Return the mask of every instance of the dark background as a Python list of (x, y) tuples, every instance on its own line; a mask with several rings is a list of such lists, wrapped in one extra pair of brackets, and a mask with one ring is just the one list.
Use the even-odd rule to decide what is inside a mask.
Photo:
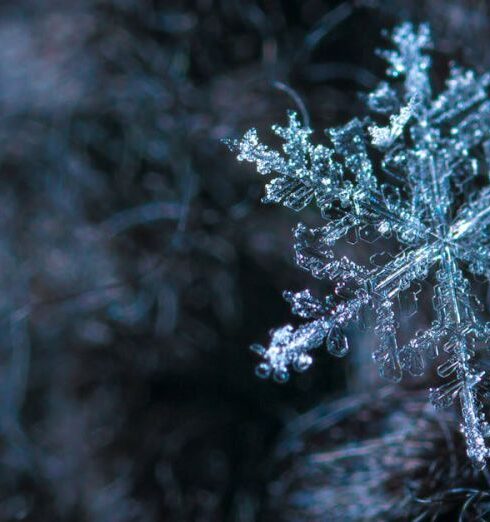
[[(312, 282), (293, 265), (291, 227), (300, 219), (292, 211), (260, 205), (263, 182), (250, 165), (239, 164), (220, 141), (256, 126), (263, 136), (296, 102), (273, 82), (282, 82), (295, 90), (307, 106), (318, 141), (323, 128), (339, 124), (364, 110), (357, 93), (371, 89), (384, 74), (384, 65), (373, 50), (388, 45), (379, 32), (403, 20), (431, 22), (435, 43), (435, 82), (442, 81), (451, 58), (482, 72), (490, 66), (489, 19), (485, 1), (438, 1), (203, 0), (191, 2), (138, 0), (17, 0), (0, 5), (0, 315), (0, 521), (250, 521), (287, 519), (285, 504), (269, 508), (270, 485), (281, 479), (275, 460), (280, 431), (290, 418), (343, 393), (363, 392), (380, 385), (362, 352), (343, 362), (320, 354), (312, 370), (282, 386), (258, 380), (254, 374), (255, 356), (246, 348), (254, 341), (266, 342), (268, 329), (290, 321), (290, 312), (280, 296), (283, 289), (301, 290)], [(318, 216), (306, 213), (300, 218), (314, 223)]]

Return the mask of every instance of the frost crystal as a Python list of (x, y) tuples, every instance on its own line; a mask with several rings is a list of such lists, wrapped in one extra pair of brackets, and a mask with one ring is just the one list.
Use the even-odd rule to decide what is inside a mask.
[[(466, 276), (468, 272), (488, 279), (490, 275), (490, 187), (485, 187), (490, 157), (490, 103), (487, 99), (490, 75), (480, 76), (453, 66), (444, 91), (433, 98), (429, 79), (431, 38), (428, 26), (405, 23), (395, 29), (392, 36), (394, 50), (379, 52), (389, 63), (388, 74), (392, 83), (383, 82), (366, 98), (372, 117), (352, 120), (342, 127), (327, 131), (331, 146), (313, 145), (310, 139), (311, 130), (302, 125), (294, 112), (289, 113), (288, 127), (273, 126), (273, 131), (284, 140), (283, 152), (277, 152), (260, 143), (256, 131), (252, 128), (242, 139), (229, 142), (230, 147), (238, 153), (238, 159), (256, 163), (259, 173), (274, 175), (266, 187), (265, 202), (280, 203), (298, 212), (314, 200), (327, 224), (311, 229), (300, 223), (294, 232), (297, 264), (318, 279), (328, 278), (338, 286), (334, 296), (319, 300), (308, 291), (284, 293), (294, 313), (306, 321), (296, 329), (288, 325), (273, 331), (269, 348), (254, 344), (254, 350), (263, 358), (257, 373), (264, 377), (271, 375), (278, 381), (286, 381), (291, 367), (302, 372), (312, 364), (311, 351), (323, 345), (335, 356), (344, 356), (349, 349), (344, 329), (358, 319), (361, 311), (372, 311), (375, 332), (379, 340), (373, 358), (382, 376), (395, 381), (401, 380), (403, 369), (416, 376), (422, 373), (427, 360), (439, 359), (438, 375), (447, 382), (429, 392), (435, 407), (446, 407), (458, 398), (462, 413), (462, 431), (466, 439), (468, 455), (477, 466), (484, 467), (489, 451), (486, 440), (490, 433), (480, 402), (488, 382), (481, 361), (482, 344), (488, 342), (490, 324), (479, 318)], [(419, 280), (434, 278), (434, 320), (427, 330), (419, 332), (404, 346), (398, 345), (395, 307), (403, 291), (413, 291)], [(340, 238), (361, 237), (369, 228), (384, 236), (394, 236), (399, 247), (396, 255), (382, 266), (364, 267), (336, 254), (333, 246)]]

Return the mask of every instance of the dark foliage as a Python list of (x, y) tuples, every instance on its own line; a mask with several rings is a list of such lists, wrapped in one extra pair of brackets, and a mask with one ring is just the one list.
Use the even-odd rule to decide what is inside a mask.
[(408, 520), (458, 520), (463, 521), (486, 520), (490, 512), (489, 475), (475, 470), (466, 457), (462, 438), (458, 433), (457, 420), (452, 412), (437, 413), (427, 402), (425, 393), (414, 391), (402, 392), (398, 389), (387, 387), (373, 394), (355, 395), (315, 408), (291, 421), (281, 437), (276, 454), (277, 463), (276, 481), (270, 485), (270, 519), (313, 521)]

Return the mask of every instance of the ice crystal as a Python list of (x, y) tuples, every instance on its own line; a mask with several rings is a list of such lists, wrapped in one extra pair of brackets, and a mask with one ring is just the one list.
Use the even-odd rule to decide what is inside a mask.
[[(429, 391), (435, 407), (446, 407), (458, 399), (461, 406), (462, 430), (466, 439), (468, 455), (478, 467), (483, 467), (490, 451), (485, 440), (490, 434), (482, 403), (487, 381), (480, 356), (490, 333), (490, 324), (482, 319), (469, 288), (468, 273), (490, 278), (490, 186), (485, 187), (490, 151), (490, 102), (488, 98), (490, 75), (478, 76), (453, 65), (443, 92), (433, 97), (429, 76), (431, 39), (428, 26), (405, 23), (395, 29), (391, 37), (394, 49), (378, 53), (389, 63), (387, 74), (391, 83), (383, 82), (366, 98), (371, 117), (352, 120), (342, 127), (326, 130), (331, 145), (313, 145), (310, 138), (312, 131), (291, 111), (287, 127), (274, 126), (272, 131), (284, 141), (283, 152), (276, 152), (260, 142), (255, 129), (228, 144), (238, 153), (238, 159), (256, 163), (259, 173), (274, 176), (266, 187), (265, 202), (279, 203), (298, 211), (315, 201), (327, 224), (313, 229), (299, 223), (295, 231), (295, 248), (297, 264), (318, 279), (327, 278), (339, 286), (334, 295), (320, 301), (308, 291), (284, 293), (294, 313), (306, 321), (297, 328), (288, 325), (273, 331), (269, 347), (254, 344), (253, 348), (263, 359), (256, 372), (263, 377), (272, 376), (279, 381), (288, 380), (290, 368), (304, 372), (312, 363), (311, 351), (323, 345), (335, 356), (343, 356), (350, 350), (344, 329), (358, 319), (361, 312), (371, 309), (374, 317), (374, 330), (379, 340), (372, 357), (384, 377), (398, 382), (404, 370), (415, 376), (422, 374), (427, 360), (438, 359), (437, 375), (448, 381)], [(412, 291), (417, 280), (434, 281), (433, 303), (435, 315), (432, 324), (401, 347), (398, 342), (395, 306), (401, 293)], [(355, 233), (360, 238), (368, 226), (381, 235), (395, 238), (399, 247), (398, 253), (382, 266), (362, 266), (335, 253), (334, 243)]]

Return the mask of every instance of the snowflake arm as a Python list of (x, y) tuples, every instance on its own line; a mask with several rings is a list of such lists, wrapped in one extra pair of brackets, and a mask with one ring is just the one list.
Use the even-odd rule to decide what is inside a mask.
[(469, 456), (477, 466), (482, 467), (488, 455), (485, 438), (488, 432), (488, 424), (481, 410), (481, 404), (477, 395), (478, 386), (485, 374), (479, 367), (471, 362), (474, 356), (473, 342), (480, 336), (470, 299), (469, 283), (457, 267), (452, 256), (450, 248), (446, 246), (443, 253), (441, 265), (436, 275), (438, 283), (434, 300), (439, 321), (447, 328), (449, 338), (444, 347), (444, 351), (449, 354), (449, 359), (438, 367), (438, 374), (444, 378), (453, 375), (452, 381), (438, 388), (431, 390), (431, 400), (437, 406), (448, 406), (459, 396), (463, 418), (462, 429), (467, 441), (467, 450)]
[(378, 51), (378, 54), (388, 62), (389, 66), (387, 71), (388, 77), (397, 78), (404, 75), (403, 96), (406, 101), (417, 98), (422, 102), (430, 99), (431, 91), (428, 73), (430, 66), (430, 58), (423, 52), (432, 47), (432, 43), (429, 26), (426, 24), (421, 24), (417, 30), (411, 23), (407, 22), (395, 28), (391, 38), (395, 48), (394, 50), (384, 50)]
[[(230, 140), (226, 143), (234, 151), (238, 152), (237, 159), (255, 163), (259, 173), (266, 175), (273, 173), (277, 175), (266, 186), (266, 194), (262, 201), (266, 203), (280, 203), (296, 211), (301, 210), (314, 199), (324, 216), (335, 222), (337, 216), (331, 211), (335, 202), (339, 204), (342, 215), (350, 214), (352, 223), (356, 223), (356, 216), (363, 215), (364, 219), (380, 227), (388, 227), (399, 235), (403, 240), (410, 241), (415, 236), (422, 236), (427, 233), (427, 229), (410, 210), (409, 206), (399, 202), (389, 201), (378, 187), (367, 152), (364, 136), (365, 130), (361, 122), (356, 118), (343, 127), (332, 129), (328, 132), (334, 148), (318, 145), (314, 146), (310, 141), (311, 129), (301, 126), (296, 113), (290, 111), (288, 115), (289, 121), (288, 127), (273, 126), (274, 133), (284, 139), (283, 155), (261, 143), (255, 129), (251, 129), (240, 140)], [(333, 158), (335, 154), (344, 159), (344, 165)], [(356, 183), (348, 178), (353, 177)]]
[[(382, 351), (392, 353), (396, 348), (396, 340), (393, 335), (394, 325), (391, 321), (389, 325), (390, 335), (382, 331), (382, 318), (390, 317), (391, 308), (388, 303), (402, 291), (407, 289), (415, 280), (423, 278), (432, 264), (436, 262), (437, 246), (424, 246), (416, 250), (401, 253), (381, 270), (372, 270), (370, 275), (356, 291), (354, 297), (334, 304), (331, 298), (324, 305), (316, 308), (315, 320), (305, 324), (294, 330), (292, 325), (272, 331), (271, 343), (268, 349), (256, 346), (256, 352), (265, 359), (265, 366), (261, 366), (260, 373), (273, 373), (277, 380), (283, 381), (289, 378), (286, 374), (290, 367), (296, 368), (296, 360), (322, 345), (326, 341), (327, 350), (335, 356), (344, 356), (348, 351), (348, 345), (341, 330), (357, 319), (362, 307), (370, 304), (374, 306), (381, 303), (387, 311), (382, 317), (378, 317), (377, 333), (383, 341)], [(310, 292), (306, 301), (304, 291), (296, 294), (288, 293), (287, 298), (296, 314), (306, 318), (311, 318), (309, 311), (312, 307), (312, 298)], [(391, 374), (393, 379), (400, 380), (395, 376), (398, 372), (398, 357), (390, 354), (389, 369), (381, 352), (373, 357), (378, 364), (381, 373), (387, 377)], [(314, 360), (309, 356), (309, 365), (301, 368), (305, 370)], [(388, 341), (393, 343), (389, 350), (385, 346)]]

